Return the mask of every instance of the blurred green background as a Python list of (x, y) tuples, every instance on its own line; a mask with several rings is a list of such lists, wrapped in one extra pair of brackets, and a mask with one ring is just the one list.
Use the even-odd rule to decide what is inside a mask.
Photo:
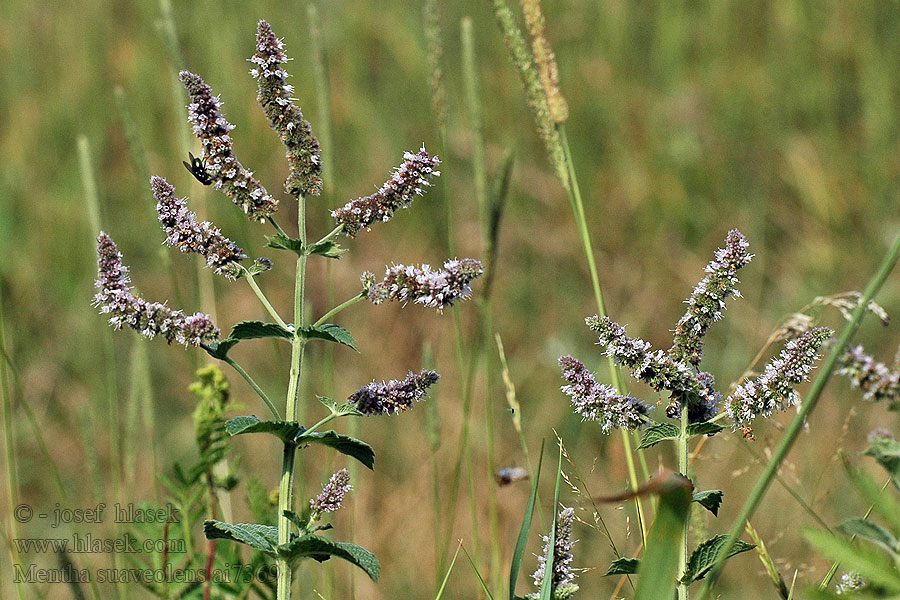
[[(709, 334), (704, 364), (723, 388), (740, 375), (779, 321), (817, 296), (857, 289), (869, 278), (900, 223), (897, 188), (900, 166), (900, 9), (895, 2), (548, 0), (548, 35), (560, 63), (562, 90), (571, 108), (568, 127), (610, 314), (634, 334), (665, 348), (688, 295), (729, 228), (742, 229), (756, 257), (741, 275), (743, 295)], [(76, 148), (77, 135), (87, 135), (101, 196), (101, 223), (118, 243), (137, 287), (149, 298), (175, 300), (152, 198), (131, 160), (112, 90), (122, 86), (152, 172), (168, 178), (242, 247), (277, 261), (260, 283), (279, 308), (290, 306), (292, 261), (263, 248), (267, 227), (247, 222), (226, 197), (193, 185), (181, 164), (187, 115), (173, 97), (174, 68), (161, 31), (158, 0), (5, 0), (0, 8), (0, 267), (7, 346), (22, 387), (12, 400), (21, 501), (49, 510), (61, 500), (25, 416), (24, 403), (33, 411), (75, 508), (111, 498), (109, 429), (92, 408), (113, 369), (124, 416), (135, 333), (113, 334), (115, 363), (104, 359), (105, 322), (90, 305), (96, 258)], [(582, 319), (595, 312), (589, 278), (566, 197), (550, 169), (489, 6), (484, 2), (440, 2), (450, 139), (440, 185), (393, 220), (345, 244), (353, 250), (333, 266), (334, 298), (352, 295), (360, 272), (394, 262), (441, 262), (446, 256), (441, 185), (448, 189), (459, 256), (482, 254), (472, 183), (471, 140), (461, 85), (459, 20), (473, 18), (489, 168), (494, 172), (507, 148), (516, 152), (511, 191), (501, 230), (494, 304), (494, 327), (503, 337), (531, 453), (557, 429), (594, 495), (619, 493), (627, 483), (620, 439), (579, 421), (560, 392), (556, 356), (571, 352), (606, 375), (605, 363)], [(327, 193), (308, 202), (312, 236), (330, 230), (328, 210), (378, 187), (408, 148), (440, 152), (420, 2), (339, 0), (319, 4), (333, 133)], [(248, 74), (257, 19), (266, 18), (286, 43), (297, 97), (315, 131), (318, 119), (306, 2), (177, 0), (173, 12), (182, 59), (220, 94), (234, 134), (236, 155), (275, 192), (287, 174), (282, 148), (256, 103), (255, 83)], [(425, 409), (397, 417), (365, 420), (360, 433), (378, 452), (377, 471), (361, 473), (337, 528), (380, 556), (384, 573), (377, 587), (355, 574), (357, 598), (433, 598), (436, 567)], [(442, 443), (436, 463), (442, 493), (449, 494), (462, 420), (451, 314), (435, 315), (417, 307), (358, 305), (340, 317), (360, 343), (361, 354), (336, 349), (336, 398), (344, 397), (370, 380), (398, 377), (421, 366), (424, 345), (435, 351)], [(883, 406), (866, 406), (844, 380), (836, 380), (782, 470), (782, 477), (828, 524), (863, 513), (862, 502), (849, 490), (834, 453), (861, 451), (869, 428), (897, 423)], [(487, 494), (494, 483), (485, 466), (484, 405), (489, 402), (496, 424), (495, 454), (501, 467), (525, 462), (499, 384), (489, 398), (478, 384), (472, 407), (472, 465), (480, 540), (475, 538), (464, 484), (451, 531), (488, 569)], [(696, 531), (725, 532), (760, 468), (744, 446), (764, 455), (790, 414), (758, 426), (754, 443), (730, 433), (708, 441), (696, 465), (698, 487), (727, 491), (718, 520), (700, 514)], [(159, 465), (194, 456), (187, 383), (203, 358), (156, 340), (149, 342)], [(817, 582), (829, 565), (806, 546), (797, 531), (816, 522), (776, 483), (753, 521), (787, 581)], [(186, 311), (214, 311), (219, 326), (265, 316), (247, 285), (216, 280), (214, 307), (200, 305), (195, 257), (169, 252)], [(608, 597), (617, 582), (601, 576), (614, 556), (598, 531), (578, 525), (575, 565), (589, 569), (579, 579), (586, 597)], [(274, 397), (282, 397), (289, 353), (261, 340), (242, 344), (234, 354)], [(753, 553), (734, 559), (721, 584), (722, 597), (775, 597)], [(503, 565), (506, 569), (527, 499), (527, 483), (497, 489)], [(242, 473), (256, 472), (268, 487), (277, 485), (279, 450), (267, 440), (235, 440)], [(632, 506), (601, 508), (621, 552), (631, 556), (639, 545)], [(896, 324), (885, 329), (870, 317), (856, 338), (883, 360), (892, 359), (897, 343)], [(158, 485), (148, 449), (128, 474), (128, 501), (152, 499)], [(330, 292), (323, 260), (312, 261), (309, 286), (314, 313), (326, 310)], [(452, 576), (447, 598), (477, 597), (477, 580), (462, 561)], [(307, 490), (319, 484), (331, 465), (328, 453), (311, 451), (304, 475)], [(265, 410), (240, 379), (229, 371), (236, 400), (260, 416)], [(896, 273), (877, 300), (893, 315), (900, 307)], [(314, 348), (309, 396), (322, 392), (322, 348)], [(334, 598), (349, 598), (350, 567), (336, 564)], [(647, 453), (651, 468), (676, 465), (668, 449)], [(9, 556), (2, 553), (0, 595), (11, 597)], [(20, 536), (57, 536), (36, 521), (20, 527)], [(66, 586), (40, 587), (41, 598), (69, 597)], [(237, 520), (248, 519), (240, 487), (233, 496)], [(459, 310), (467, 333), (475, 322), (474, 304)], [(285, 198), (281, 223), (291, 224), (296, 208)], [(308, 568), (309, 592), (328, 586)], [(100, 481), (89, 474), (91, 452), (100, 460)], [(653, 391), (635, 384), (633, 393), (655, 403)], [(0, 506), (6, 529), (10, 508), (4, 493)], [(837, 312), (823, 312), (825, 323), (840, 325)], [(550, 514), (550, 487), (543, 494), (544, 513)], [(53, 563), (53, 557), (29, 556), (27, 562)], [(562, 501), (583, 504), (568, 489)], [(80, 556), (87, 567), (103, 556)], [(535, 569), (530, 553), (522, 572)], [(593, 523), (589, 507), (578, 515)]]

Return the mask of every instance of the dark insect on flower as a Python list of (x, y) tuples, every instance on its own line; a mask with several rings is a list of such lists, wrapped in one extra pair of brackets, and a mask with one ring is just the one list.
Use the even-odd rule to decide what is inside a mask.
[(495, 478), (497, 485), (501, 487), (509, 485), (516, 482), (529, 479), (529, 474), (524, 468), (518, 467), (505, 467), (497, 471)]
[(194, 157), (192, 153), (189, 152), (190, 162), (182, 161), (183, 164), (188, 171), (203, 185), (207, 186), (212, 184), (212, 179), (206, 169), (206, 160)]

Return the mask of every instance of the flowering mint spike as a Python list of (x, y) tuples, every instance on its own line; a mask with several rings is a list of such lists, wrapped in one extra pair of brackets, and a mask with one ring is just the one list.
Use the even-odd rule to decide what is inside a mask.
[(201, 162), (216, 188), (221, 190), (252, 219), (261, 221), (272, 215), (277, 210), (278, 200), (269, 194), (259, 181), (254, 178), (252, 173), (238, 162), (232, 151), (232, 140), (229, 132), (235, 127), (222, 116), (220, 99), (212, 95), (211, 89), (199, 76), (187, 71), (181, 71), (180, 77), (190, 97), (189, 112), (189, 120), (192, 124), (194, 133), (200, 139), (203, 150)]
[[(448, 260), (441, 270), (433, 270), (427, 263), (420, 266), (410, 265), (397, 265), (387, 268), (385, 277), (382, 282), (368, 285), (368, 299), (377, 305), (387, 301), (414, 302), (440, 311), (461, 299), (471, 296), (470, 282), (484, 273), (484, 268), (481, 262), (472, 258)], [(367, 286), (370, 282), (368, 274), (363, 273), (363, 284)]]
[(599, 344), (606, 347), (606, 354), (622, 365), (630, 369), (633, 376), (654, 387), (657, 391), (664, 389), (680, 394), (694, 392), (699, 394), (701, 387), (692, 369), (686, 364), (675, 361), (666, 353), (660, 350), (652, 350), (649, 343), (638, 338), (628, 338), (624, 328), (607, 317), (594, 316), (586, 318), (586, 324), (599, 335)]
[(559, 365), (562, 370), (562, 376), (569, 383), (560, 389), (570, 397), (572, 405), (577, 413), (585, 420), (599, 422), (604, 433), (609, 433), (612, 428), (638, 429), (644, 424), (644, 417), (651, 408), (635, 398), (618, 394), (614, 388), (598, 383), (594, 377), (580, 361), (571, 356), (559, 357)]
[(201, 343), (210, 342), (218, 338), (219, 332), (208, 315), (200, 313), (187, 316), (181, 311), (171, 309), (162, 303), (146, 301), (142, 298), (133, 294), (127, 267), (122, 264), (122, 257), (112, 239), (102, 231), (98, 237), (98, 278), (94, 286), (99, 290), (94, 296), (93, 305), (100, 308), (100, 314), (110, 314), (109, 322), (116, 329), (121, 329), (126, 325), (150, 339), (160, 334), (170, 343), (175, 342), (188, 346), (197, 346)]
[(900, 393), (900, 373), (895, 369), (890, 368), (883, 363), (877, 362), (870, 356), (865, 353), (862, 346), (856, 346), (846, 350), (839, 360), (841, 366), (837, 374), (847, 376), (851, 381), (851, 385), (862, 390), (864, 399), (876, 402), (887, 400), (892, 408), (897, 406)]
[[(573, 583), (576, 576), (572, 569), (571, 564), (573, 557), (571, 550), (576, 542), (572, 540), (572, 527), (575, 517), (573, 508), (568, 507), (560, 510), (557, 515), (555, 542), (553, 548), (553, 571), (551, 581), (551, 587), (554, 599), (566, 599), (572, 596), (578, 589), (578, 585)], [(542, 536), (544, 543), (542, 555), (538, 557), (539, 566), (532, 576), (536, 586), (540, 587), (543, 580), (547, 561), (550, 551), (550, 535)]]
[(807, 380), (815, 362), (819, 357), (818, 351), (821, 346), (833, 333), (832, 329), (821, 327), (808, 331), (795, 340), (789, 341), (779, 355), (766, 366), (764, 372), (757, 378), (740, 384), (725, 401), (725, 411), (732, 420), (736, 428), (749, 429), (753, 419), (758, 416), (769, 417), (775, 409), (783, 410), (799, 402), (800, 398), (794, 387)]
[(686, 361), (696, 366), (701, 361), (703, 338), (712, 323), (721, 319), (725, 306), (725, 300), (730, 296), (741, 297), (736, 285), (739, 281), (735, 273), (751, 261), (752, 255), (747, 252), (749, 244), (739, 230), (733, 229), (726, 236), (725, 247), (716, 251), (715, 258), (705, 268), (707, 275), (700, 281), (687, 301), (688, 309), (676, 325), (673, 345), (669, 353), (675, 361)]
[(186, 199), (176, 198), (174, 187), (161, 177), (155, 176), (151, 178), (151, 187), (157, 202), (158, 218), (167, 236), (164, 244), (173, 247), (178, 247), (183, 253), (197, 253), (205, 256), (208, 267), (232, 280), (238, 275), (240, 261), (247, 257), (234, 242), (222, 235), (219, 229), (207, 221), (198, 222), (195, 213), (187, 208)]
[(313, 136), (310, 124), (305, 120), (299, 107), (292, 103), (291, 98), (294, 88), (285, 81), (289, 74), (281, 67), (289, 60), (285, 54), (283, 40), (276, 37), (267, 21), (260, 19), (258, 26), (256, 52), (250, 60), (256, 66), (249, 72), (258, 82), (258, 100), (273, 127), (278, 133), (287, 149), (287, 157), (291, 171), (285, 182), (285, 191), (290, 195), (318, 196), (322, 189), (321, 168), (321, 152), (318, 140)]
[[(688, 400), (688, 419), (690, 423), (700, 423), (708, 421), (718, 414), (718, 407), (722, 397), (721, 393), (715, 389), (715, 380), (713, 375), (707, 372), (697, 372), (696, 379), (700, 387), (687, 394)], [(685, 395), (679, 395), (673, 394), (673, 400), (666, 409), (667, 416), (674, 419), (680, 418), (681, 414), (682, 399)]]
[(338, 225), (343, 225), (343, 232), (351, 237), (355, 237), (360, 231), (379, 221), (388, 221), (399, 208), (407, 208), (417, 196), (422, 195), (425, 187), (429, 187), (432, 178), (441, 174), (436, 169), (440, 163), (437, 156), (430, 157), (423, 146), (417, 154), (405, 152), (404, 161), (395, 171), (391, 179), (384, 183), (376, 193), (349, 202), (342, 207), (331, 212)]
[(318, 513), (335, 512), (341, 507), (344, 495), (352, 490), (352, 486), (349, 483), (350, 479), (350, 475), (347, 469), (342, 469), (332, 475), (329, 481), (315, 498), (310, 500), (311, 509), (313, 513)]
[(410, 371), (405, 379), (401, 381), (395, 380), (379, 383), (373, 382), (363, 387), (348, 398), (349, 402), (354, 405), (356, 409), (366, 415), (395, 414), (411, 409), (414, 403), (426, 398), (428, 388), (439, 380), (440, 375), (432, 370), (423, 370), (417, 374)]

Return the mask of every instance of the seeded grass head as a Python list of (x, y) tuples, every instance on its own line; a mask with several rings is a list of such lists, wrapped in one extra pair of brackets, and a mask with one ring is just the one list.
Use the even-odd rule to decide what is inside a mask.
[[(296, 262), (292, 320), (283, 318), (256, 280), (273, 267), (273, 260), (261, 256), (249, 261), (249, 254), (212, 223), (200, 220), (167, 180), (157, 175), (150, 180), (165, 244), (187, 254), (200, 255), (208, 268), (232, 282), (245, 280), (272, 320), (268, 322), (252, 320), (237, 322), (225, 338), (206, 313), (188, 314), (158, 302), (148, 302), (134, 292), (128, 270), (112, 238), (102, 231), (98, 238), (98, 275), (94, 303), (117, 330), (128, 326), (149, 338), (160, 336), (186, 346), (199, 347), (236, 370), (273, 415), (269, 421), (250, 415), (231, 418), (223, 427), (226, 435), (273, 434), (283, 445), (276, 526), (264, 523), (227, 523), (213, 518), (204, 523), (207, 539), (225, 539), (249, 545), (277, 564), (277, 598), (290, 599), (292, 574), (297, 562), (310, 557), (320, 562), (336, 556), (360, 567), (375, 581), (381, 570), (377, 559), (364, 548), (321, 535), (332, 526), (319, 523), (325, 515), (338, 511), (351, 487), (347, 469), (338, 470), (300, 514), (293, 512), (293, 476), (296, 452), (313, 444), (326, 446), (373, 469), (375, 451), (363, 441), (325, 428), (335, 418), (398, 414), (411, 409), (440, 378), (434, 370), (409, 371), (405, 379), (366, 384), (341, 405), (328, 398), (319, 398), (327, 413), (311, 426), (295, 420), (302, 397), (303, 356), (307, 343), (333, 343), (357, 350), (357, 343), (348, 330), (330, 321), (344, 310), (368, 298), (374, 305), (392, 301), (416, 303), (440, 311), (471, 295), (473, 281), (485, 272), (481, 262), (468, 258), (446, 260), (440, 270), (426, 265), (388, 267), (383, 281), (366, 272), (350, 299), (327, 311), (315, 321), (307, 321), (304, 304), (307, 261), (311, 259), (336, 260), (346, 251), (335, 242), (340, 233), (352, 238), (375, 223), (388, 221), (400, 208), (409, 208), (439, 174), (439, 159), (423, 150), (405, 153), (403, 162), (375, 194), (355, 199), (331, 212), (337, 226), (317, 241), (311, 241), (306, 232), (306, 198), (322, 192), (322, 166), (320, 146), (294, 97), (284, 66), (288, 61), (284, 44), (266, 21), (259, 21), (250, 75), (257, 81), (259, 105), (285, 147), (289, 173), (282, 189), (298, 203), (297, 235), (293, 238), (275, 221), (280, 202), (234, 155), (233, 125), (226, 120), (220, 99), (200, 75), (184, 70), (179, 75), (189, 95), (188, 118), (202, 149), (187, 167), (198, 180), (225, 194), (253, 221), (271, 224), (276, 232), (268, 240), (268, 247), (289, 254)], [(284, 414), (229, 353), (238, 343), (261, 338), (286, 339), (291, 345), (291, 358)]]

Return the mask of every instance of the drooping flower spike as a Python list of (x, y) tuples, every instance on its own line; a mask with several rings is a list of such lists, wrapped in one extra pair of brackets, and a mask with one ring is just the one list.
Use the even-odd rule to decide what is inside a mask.
[(757, 416), (769, 417), (776, 409), (783, 410), (798, 403), (801, 399), (793, 387), (807, 380), (812, 369), (819, 356), (818, 352), (821, 345), (834, 333), (830, 328), (821, 327), (810, 330), (795, 340), (789, 341), (779, 355), (766, 366), (764, 372), (756, 378), (740, 384), (726, 400), (724, 409), (736, 427), (747, 428)]
[(349, 202), (331, 213), (338, 225), (343, 225), (343, 232), (353, 238), (361, 231), (380, 221), (388, 221), (397, 210), (408, 207), (416, 197), (422, 195), (425, 188), (430, 186), (432, 178), (441, 175), (437, 168), (440, 163), (438, 157), (429, 155), (423, 146), (418, 153), (405, 152), (404, 161), (395, 171), (392, 177), (375, 193)]
[(688, 309), (676, 325), (673, 345), (668, 353), (677, 361), (686, 361), (695, 366), (701, 362), (703, 338), (712, 323), (721, 319), (725, 306), (725, 300), (731, 296), (740, 297), (740, 293), (736, 286), (738, 282), (736, 272), (751, 261), (752, 255), (747, 251), (749, 244), (737, 229), (728, 232), (724, 247), (716, 251), (715, 258), (705, 268), (707, 275), (700, 281), (687, 301)]
[(93, 305), (99, 307), (101, 314), (108, 314), (110, 323), (116, 330), (127, 326), (150, 339), (160, 334), (170, 343), (175, 342), (188, 346), (196, 346), (216, 340), (220, 334), (209, 315), (201, 313), (186, 316), (181, 310), (174, 310), (162, 303), (147, 301), (133, 293), (127, 267), (122, 264), (122, 257), (112, 239), (102, 231), (98, 237), (98, 276), (95, 286), (98, 290), (94, 297)]
[(310, 506), (313, 513), (320, 513), (335, 512), (341, 507), (345, 494), (352, 490), (350, 483), (350, 473), (345, 469), (341, 469), (330, 477), (329, 482), (325, 485), (320, 493), (314, 498), (310, 500)]
[(440, 375), (432, 370), (423, 370), (417, 374), (410, 371), (404, 380), (393, 380), (386, 382), (378, 383), (374, 381), (366, 385), (350, 396), (348, 400), (358, 410), (365, 415), (392, 415), (411, 409), (414, 403), (423, 400), (427, 395), (429, 387), (438, 381)]
[(440, 311), (460, 300), (465, 299), (471, 295), (470, 283), (485, 272), (481, 261), (469, 258), (445, 261), (442, 270), (433, 270), (427, 263), (420, 266), (412, 265), (397, 265), (387, 268), (385, 277), (381, 282), (372, 284), (374, 276), (369, 273), (363, 273), (363, 281), (367, 288), (369, 300), (376, 305), (389, 301), (414, 302)]
[(266, 114), (273, 129), (278, 132), (287, 150), (290, 173), (285, 182), (285, 191), (290, 195), (318, 196), (322, 189), (321, 171), (322, 167), (320, 146), (317, 138), (313, 136), (310, 124), (305, 120), (301, 110), (292, 101), (293, 86), (286, 83), (287, 73), (282, 66), (289, 60), (285, 53), (283, 40), (276, 37), (267, 21), (261, 19), (258, 24), (256, 52), (250, 60), (254, 65), (249, 74), (258, 81), (258, 101)]
[(570, 397), (573, 408), (583, 419), (599, 423), (603, 432), (608, 434), (612, 428), (638, 429), (644, 424), (646, 414), (651, 408), (635, 398), (618, 394), (613, 387), (598, 383), (582, 362), (571, 356), (559, 357), (559, 365), (567, 385), (562, 386), (562, 391)]
[(221, 103), (201, 77), (187, 71), (181, 71), (180, 77), (190, 97), (189, 112), (189, 120), (192, 124), (195, 135), (200, 139), (203, 150), (201, 161), (208, 177), (217, 189), (221, 190), (253, 220), (263, 221), (277, 210), (278, 200), (268, 193), (261, 183), (235, 157), (232, 148), (233, 143), (229, 132), (235, 127), (224, 118), (221, 112)]
[[(540, 588), (545, 574), (545, 570), (548, 558), (552, 550), (553, 556), (553, 569), (551, 580), (552, 597), (556, 600), (566, 600), (575, 594), (580, 587), (574, 582), (576, 575), (572, 569), (571, 562), (573, 558), (572, 549), (575, 543), (572, 539), (572, 528), (575, 517), (573, 508), (567, 507), (560, 510), (557, 515), (555, 537), (553, 548), (550, 547), (550, 535), (542, 535), (544, 543), (542, 555), (538, 557), (539, 566), (532, 576), (535, 585)], [(538, 599), (539, 594), (530, 594), (528, 598)]]
[(900, 372), (895, 368), (891, 368), (881, 362), (876, 362), (873, 357), (866, 354), (862, 346), (857, 345), (846, 350), (839, 360), (841, 366), (837, 374), (847, 376), (851, 381), (851, 385), (862, 390), (864, 399), (876, 402), (887, 401), (892, 409), (900, 403)]
[(207, 266), (217, 273), (233, 279), (238, 275), (240, 263), (246, 256), (241, 248), (222, 234), (219, 229), (207, 221), (198, 222), (195, 213), (187, 208), (186, 199), (175, 197), (175, 188), (161, 177), (155, 176), (151, 178), (151, 187), (157, 202), (158, 218), (166, 235), (165, 244), (171, 247), (176, 247), (184, 253), (198, 253), (206, 258)]

